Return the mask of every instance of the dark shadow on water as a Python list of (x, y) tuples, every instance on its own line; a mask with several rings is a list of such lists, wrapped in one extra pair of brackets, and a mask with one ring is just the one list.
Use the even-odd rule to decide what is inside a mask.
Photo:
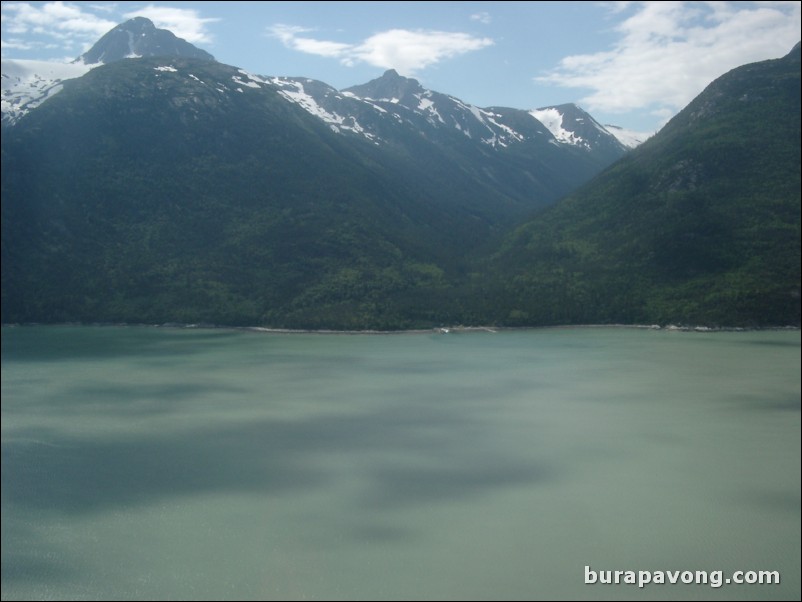
[(218, 396), (225, 397), (250, 393), (249, 388), (201, 383), (177, 383), (141, 384), (135, 385), (106, 383), (95, 385), (90, 384), (67, 388), (62, 392), (37, 400), (31, 400), (22, 395), (9, 396), (3, 405), (7, 411), (22, 412), (46, 412), (49, 416), (64, 415), (73, 420), (77, 413), (84, 413), (88, 416), (118, 416), (122, 418), (129, 416), (155, 416), (170, 412), (179, 411), (194, 400)]
[[(51, 431), (16, 432), (15, 438), (3, 440), (2, 463), (4, 582), (29, 581), (56, 588), (66, 580), (74, 583), (81, 575), (72, 578), (64, 554), (34, 530), (23, 538), (28, 550), (48, 551), (39, 559), (26, 556), (26, 550), (6, 549), (8, 526), (15, 527), (14, 515), (5, 509), (48, 520), (67, 520), (96, 513), (122, 512), (131, 507), (208, 494), (253, 493), (275, 496), (290, 496), (338, 487), (341, 463), (361, 466), (358, 476), (364, 483), (353, 502), (364, 509), (366, 524), (347, 523), (340, 526), (346, 538), (368, 545), (386, 546), (402, 543), (420, 535), (416, 529), (382, 522), (399, 506), (428, 505), (495, 493), (500, 489), (550, 480), (557, 471), (498, 449), (493, 433), (465, 413), (411, 404), (348, 416), (339, 415), (284, 422), (263, 419), (241, 424), (212, 426), (180, 432), (139, 436), (78, 438)], [(333, 453), (338, 459), (333, 470), (326, 470), (326, 458)]]
[[(260, 492), (282, 494), (327, 486), (336, 476), (321, 469), (319, 460), (330, 454), (364, 460), (377, 452), (410, 459), (421, 469), (399, 468), (386, 459), (372, 459), (364, 470), (371, 484), (368, 502), (373, 506), (424, 503), (439, 499), (458, 498), (516, 484), (537, 482), (550, 477), (552, 472), (508, 452), (498, 451), (492, 440), (493, 433), (485, 432), (468, 417), (455, 412), (424, 408), (383, 408), (371, 413), (348, 416), (339, 415), (284, 422), (261, 419), (243, 424), (214, 426), (192, 430), (139, 436), (76, 438), (49, 431), (14, 432), (14, 438), (3, 441), (2, 484), (4, 495), (12, 504), (64, 513), (84, 513), (155, 502), (162, 498), (220, 492)], [(438, 434), (425, 430), (437, 427)]]
[[(282, 497), (336, 486), (340, 474), (322, 468), (331, 453), (348, 460), (372, 458), (377, 453), (399, 455), (425, 464), (427, 458), (453, 458), (452, 462), (439, 461), (435, 468), (422, 469), (417, 480), (414, 471), (399, 470), (377, 455), (360, 475), (367, 484), (360, 503), (373, 510), (405, 504), (424, 504), (490, 492), (497, 488), (532, 481), (538, 474), (520, 459), (495, 451), (480, 435), (482, 429), (469, 415), (407, 402), (401, 407), (379, 406), (377, 410), (349, 415), (322, 416), (292, 421), (260, 420), (156, 434), (82, 437), (64, 435), (56, 430), (17, 431), (2, 444), (3, 546), (3, 582), (34, 582), (52, 588), (81, 578), (81, 567), (73, 577), (68, 553), (54, 548), (39, 531), (29, 528), (19, 516), (70, 522), (74, 517), (123, 511), (127, 508), (207, 494), (258, 493)], [(382, 516), (373, 515), (369, 524), (343, 524), (345, 537), (368, 544), (389, 545), (417, 537), (412, 529), (382, 523)], [(439, 426), (439, 437), (426, 430)], [(25, 542), (22, 549), (13, 542)]]
[[(242, 336), (240, 332), (227, 330), (176, 329), (170, 330), (142, 326), (120, 327), (52, 326), (45, 327), (32, 326), (2, 328), (2, 351), (3, 361), (57, 361), (69, 359), (110, 359), (124, 357), (187, 356), (204, 350), (206, 345)], [(165, 338), (165, 332), (173, 335)]]
[(787, 397), (789, 398), (775, 400), (765, 403), (762, 407), (768, 410), (788, 411), (799, 412), (802, 410), (800, 399), (797, 397)]
[(381, 467), (373, 472), (372, 477), (376, 485), (373, 491), (369, 505), (373, 507), (389, 507), (411, 503), (437, 502), (520, 485), (550, 481), (555, 477), (556, 467), (543, 465), (521, 464), (500, 465), (493, 461), (485, 461), (480, 457), (467, 458), (464, 466), (448, 466), (408, 468), (394, 467)]
[(752, 341), (747, 341), (746, 344), (751, 345), (757, 346), (776, 347), (798, 347), (802, 346), (800, 340), (754, 340)]
[(347, 531), (348, 535), (355, 540), (368, 544), (377, 544), (382, 546), (395, 543), (408, 541), (416, 537), (410, 528), (403, 528), (386, 524), (367, 523), (358, 525), (349, 525)]
[(756, 506), (759, 510), (764, 511), (768, 510), (772, 512), (782, 513), (797, 517), (799, 516), (802, 509), (802, 499), (799, 492), (769, 491), (758, 493), (751, 491), (744, 493), (744, 498)]
[[(116, 435), (90, 430), (82, 436), (58, 429), (31, 428), (8, 431), (3, 442), (2, 486), (9, 503), (59, 514), (81, 514), (153, 503), (163, 499), (207, 493), (260, 492), (279, 495), (326, 486), (338, 477), (319, 467), (329, 454), (343, 456), (345, 462), (378, 456), (364, 470), (369, 485), (365, 503), (396, 505), (467, 496), (514, 484), (539, 481), (546, 472), (499, 448), (492, 439), (500, 435), (482, 414), (471, 409), (471, 401), (491, 401), (526, 385), (518, 381), (492, 386), (484, 383), (437, 385), (435, 389), (412, 393), (405, 382), (378, 391), (371, 409), (353, 413), (339, 409), (343, 400), (333, 399), (333, 413), (277, 422), (257, 412), (250, 422), (217, 424), (204, 415), (204, 406), (223, 412), (227, 403), (252, 410), (252, 400), (261, 401), (276, 377), (290, 383), (293, 400), (307, 389), (318, 403), (326, 399), (320, 383), (334, 382), (360, 359), (359, 370), (431, 374), (436, 368), (405, 353), (387, 358), (349, 352), (356, 338), (316, 338), (313, 346), (306, 339), (283, 337), (279, 345), (269, 337), (222, 331), (163, 331), (151, 328), (11, 328), (4, 341), (19, 359), (73, 359), (73, 343), (89, 368), (86, 382), (79, 377), (66, 390), (54, 380), (51, 393), (33, 402), (22, 394), (8, 398), (5, 410), (65, 419), (74, 426), (86, 415), (89, 425), (97, 417), (120, 420)], [(162, 383), (115, 383), (102, 375), (102, 359), (127, 354), (159, 364)], [(221, 384), (212, 371), (226, 372), (226, 365), (217, 365), (215, 352), (201, 370), (194, 364), (186, 373), (172, 370), (171, 360), (224, 341), (225, 358), (239, 370), (247, 363), (246, 386)], [(125, 420), (135, 416), (140, 422), (174, 410), (167, 433), (156, 419), (153, 432), (143, 435), (125, 430)], [(387, 463), (386, 457), (411, 457), (424, 466), (418, 478)], [(430, 458), (452, 458), (450, 463), (426, 465)], [(276, 362), (268, 379), (262, 364)], [(204, 382), (191, 381), (190, 376), (200, 374)], [(193, 406), (194, 398), (203, 398), (198, 410)], [(399, 368), (397, 359), (404, 359), (410, 364)], [(186, 414), (186, 430), (179, 421)], [(401, 487), (391, 486), (396, 477)]]
[(800, 412), (802, 409), (802, 401), (799, 397), (784, 395), (775, 395), (770, 397), (765, 395), (739, 395), (731, 397), (731, 401), (736, 403), (735, 407), (741, 408), (749, 411), (770, 412)]
[(4, 583), (20, 582), (20, 583), (43, 582), (52, 584), (65, 583), (75, 578), (79, 574), (78, 570), (65, 566), (63, 562), (54, 560), (50, 558), (41, 558), (18, 552), (16, 549), (3, 550), (2, 558), (0, 565), (2, 569), (2, 579)]
[[(0, 557), (2, 580), (6, 585), (18, 582), (24, 586), (30, 583), (46, 583), (54, 587), (74, 580), (81, 572), (72, 555), (63, 552), (55, 552), (50, 542), (40, 542), (41, 534), (34, 530), (30, 525), (14, 521), (9, 521), (4, 511), (2, 535), (2, 553)], [(29, 550), (36, 549), (38, 553), (33, 555)], [(41, 552), (47, 545), (48, 553)], [(8, 599), (3, 591), (3, 599)]]

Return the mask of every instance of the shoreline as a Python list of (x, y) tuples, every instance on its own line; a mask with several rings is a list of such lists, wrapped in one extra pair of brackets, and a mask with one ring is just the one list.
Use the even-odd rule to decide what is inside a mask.
[(235, 326), (200, 323), (176, 323), (170, 322), (159, 324), (112, 322), (85, 323), (81, 322), (45, 323), (34, 322), (30, 323), (14, 323), (2, 324), (2, 329), (37, 326), (54, 326), (144, 328), (154, 328), (184, 330), (233, 330), (269, 334), (361, 335), (454, 334), (484, 332), (492, 334), (520, 331), (556, 329), (631, 329), (676, 332), (692, 332), (703, 333), (726, 332), (785, 331), (800, 331), (800, 326), (765, 326), (747, 327), (729, 326), (713, 327), (701, 325), (615, 324), (576, 324), (529, 326), (446, 326), (416, 329), (386, 330), (367, 329), (361, 330), (317, 329), (298, 329), (255, 326)]

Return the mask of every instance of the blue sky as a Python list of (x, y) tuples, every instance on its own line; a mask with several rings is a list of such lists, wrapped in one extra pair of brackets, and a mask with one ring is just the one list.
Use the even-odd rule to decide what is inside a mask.
[(423, 85), (482, 107), (505, 106), (528, 109), (574, 101), (601, 121), (640, 131), (654, 131), (685, 105), (716, 77), (741, 64), (783, 56), (800, 40), (800, 2), (228, 2), (9, 2), (2, 2), (2, 59), (69, 60), (81, 54), (114, 25), (134, 16), (144, 16), (213, 54), (217, 60), (263, 75), (307, 76), (340, 88), (367, 82), (391, 68), (420, 80)]

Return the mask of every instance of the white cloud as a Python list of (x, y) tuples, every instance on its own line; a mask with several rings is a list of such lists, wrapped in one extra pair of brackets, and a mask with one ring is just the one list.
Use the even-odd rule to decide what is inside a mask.
[(372, 65), (385, 68), (396, 68), (399, 72), (410, 74), (437, 62), (492, 45), (493, 41), (488, 38), (477, 38), (464, 33), (455, 33), (435, 31), (414, 31), (394, 29), (373, 35), (353, 49), (353, 57)]
[(208, 43), (213, 39), (207, 29), (207, 24), (220, 20), (216, 18), (201, 18), (196, 10), (157, 6), (151, 4), (143, 8), (125, 14), (124, 18), (144, 17), (150, 19), (157, 28), (168, 29), (178, 37), (192, 43)]
[(15, 49), (28, 50), (34, 47), (31, 43), (18, 39), (8, 39), (0, 41), (0, 46), (3, 50), (8, 49)]
[(312, 32), (313, 29), (296, 26), (281, 24), (276, 24), (268, 28), (268, 34), (273, 37), (278, 38), (283, 44), (289, 48), (303, 52), (327, 57), (342, 58), (353, 48), (348, 44), (315, 39), (298, 35), (300, 34)]
[(117, 3), (107, 3), (105, 4), (88, 4), (89, 7), (97, 11), (109, 13), (113, 13), (117, 11), (118, 7)]
[(115, 22), (104, 19), (84, 10), (81, 6), (60, 1), (55, 1), (36, 6), (29, 3), (19, 2), (7, 2), (2, 5), (3, 26), (6, 32), (12, 34), (23, 34), (34, 33), (52, 37), (63, 40), (77, 40), (95, 39), (104, 34), (116, 25)]
[(489, 24), (492, 22), (492, 18), (490, 14), (483, 11), (470, 15), (470, 20), (478, 22), (484, 24)]
[(737, 66), (784, 55), (800, 40), (800, 2), (620, 2), (609, 5), (612, 13), (622, 19), (615, 29), (621, 37), (610, 51), (569, 56), (561, 60), (558, 67), (536, 81), (567, 87), (591, 89), (591, 93), (579, 101), (593, 111), (623, 112), (647, 108), (656, 116), (666, 119), (685, 106), (714, 79)]
[(269, 35), (278, 39), (287, 47), (301, 52), (339, 59), (345, 66), (361, 62), (384, 68), (393, 68), (406, 75), (411, 75), (418, 71), (443, 60), (486, 47), (493, 44), (492, 39), (475, 37), (465, 33), (422, 30), (393, 29), (375, 34), (358, 44), (350, 44), (318, 39), (301, 35), (313, 31), (307, 28), (282, 24), (277, 24), (268, 28)]
[(279, 39), (284, 44), (289, 47), (292, 47), (293, 40), (297, 38), (298, 34), (311, 32), (315, 30), (304, 27), (277, 23), (267, 28), (268, 35)]

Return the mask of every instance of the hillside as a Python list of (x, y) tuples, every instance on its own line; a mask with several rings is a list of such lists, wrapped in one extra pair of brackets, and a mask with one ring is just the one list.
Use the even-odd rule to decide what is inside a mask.
[(609, 323), (679, 323), (721, 325), (780, 325), (800, 323), (800, 53), (798, 45), (786, 58), (742, 66), (720, 77), (655, 136), (578, 191), (515, 229), (482, 268), (482, 290), (488, 290), (478, 314), (504, 324)]
[[(296, 324), (292, 317), (311, 304), (323, 321), (325, 305), (336, 307), (342, 327), (359, 318), (359, 309), (348, 304), (370, 307), (374, 297), (439, 277), (443, 268), (432, 263), (453, 261), (447, 250), (457, 244), (455, 229), (470, 231), (469, 216), (453, 216), (363, 160), (337, 135), (272, 89), (237, 91), (238, 70), (215, 63), (186, 59), (173, 63), (192, 72), (195, 80), (163, 66), (159, 59), (138, 59), (96, 68), (84, 77), (65, 83), (65, 90), (4, 134), (2, 171), (3, 321), (88, 321), (258, 323)], [(455, 227), (432, 233), (429, 226), (446, 223)]]

